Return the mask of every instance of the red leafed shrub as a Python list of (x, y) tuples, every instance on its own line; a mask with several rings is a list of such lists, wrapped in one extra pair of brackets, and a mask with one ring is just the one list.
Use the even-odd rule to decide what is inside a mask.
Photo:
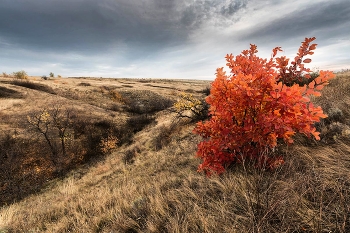
[(229, 75), (221, 68), (217, 68), (216, 79), (212, 84), (210, 94), (205, 100), (210, 106), (209, 113), (211, 117), (206, 121), (198, 123), (194, 131), (205, 139), (198, 144), (197, 156), (202, 159), (202, 163), (199, 167), (198, 171), (205, 171), (209, 176), (212, 172), (219, 174), (224, 172), (226, 166), (234, 162), (241, 162), (246, 159), (254, 161), (257, 166), (262, 166), (273, 169), (283, 163), (283, 158), (274, 156), (272, 152), (277, 145), (279, 138), (288, 143), (293, 143), (292, 136), (297, 132), (309, 136), (314, 136), (316, 140), (321, 139), (313, 124), (326, 116), (320, 107), (315, 107), (310, 101), (309, 95), (320, 96), (320, 91), (335, 75), (329, 71), (320, 71), (319, 76), (308, 84), (303, 86), (297, 84), (303, 77), (310, 78), (310, 70), (304, 67), (304, 63), (309, 63), (312, 59), (303, 57), (312, 54), (317, 44), (309, 44), (316, 38), (305, 38), (294, 60), (290, 63), (288, 57), (276, 57), (277, 51), (282, 51), (280, 47), (274, 48), (271, 59), (264, 59), (257, 56), (257, 46), (251, 43), (250, 50), (245, 50), (239, 55), (235, 57), (231, 54), (226, 56), (227, 65), (231, 71)]

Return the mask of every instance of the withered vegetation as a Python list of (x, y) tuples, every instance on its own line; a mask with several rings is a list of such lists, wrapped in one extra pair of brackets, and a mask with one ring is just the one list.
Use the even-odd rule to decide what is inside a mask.
[[(10, 84), (6, 78), (0, 78), (0, 89), (8, 96), (0, 99), (1, 134), (0, 141), (0, 232), (221, 232), (350, 232), (350, 72), (342, 72), (322, 90), (322, 97), (312, 100), (330, 116), (316, 125), (321, 134), (321, 141), (315, 141), (298, 135), (293, 146), (277, 148), (285, 158), (285, 164), (274, 171), (259, 170), (249, 163), (238, 164), (228, 168), (224, 175), (208, 177), (196, 171), (200, 161), (195, 156), (197, 143), (202, 139), (192, 133), (195, 123), (192, 119), (180, 118), (171, 110), (170, 103), (176, 103), (188, 89), (197, 98), (202, 100), (207, 93), (208, 82), (187, 80), (109, 79), (85, 79), (83, 85), (81, 79), (74, 78), (42, 80), (38, 78), (28, 77), (29, 82), (48, 85), (55, 94)], [(37, 120), (42, 117), (39, 125), (31, 124), (27, 116)], [(48, 123), (47, 140), (41, 131), (47, 130), (44, 122)], [(55, 108), (59, 117), (55, 121)], [(62, 134), (64, 126), (67, 130)]]

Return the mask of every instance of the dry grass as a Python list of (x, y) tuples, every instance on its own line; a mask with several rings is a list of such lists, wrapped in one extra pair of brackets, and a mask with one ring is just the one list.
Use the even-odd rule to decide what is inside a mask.
[[(36, 192), (44, 186), (47, 180), (62, 176), (68, 171), (83, 164), (98, 160), (106, 154), (110, 153), (114, 148), (131, 142), (133, 134), (143, 129), (153, 122), (155, 113), (167, 107), (164, 103), (172, 102), (170, 96), (164, 93), (156, 94), (156, 88), (151, 89), (142, 82), (131, 83), (136, 86), (137, 90), (124, 89), (123, 85), (131, 82), (125, 79), (88, 79), (89, 85), (81, 85), (81, 79), (68, 79), (60, 80), (56, 79), (44, 80), (33, 76), (24, 81), (7, 78), (0, 79), (0, 90), (4, 98), (0, 99), (1, 118), (0, 143), (0, 205), (8, 204), (23, 199), (28, 195)], [(110, 93), (116, 89), (129, 98), (125, 102), (115, 98)], [(49, 113), (48, 122), (40, 122), (39, 117), (46, 112)], [(174, 82), (174, 88), (183, 89), (182, 85), (186, 87), (188, 83), (183, 83)], [(58, 118), (54, 119), (53, 114), (58, 109)], [(143, 111), (137, 111), (146, 107), (150, 108)], [(131, 161), (134, 152), (129, 155)], [(148, 113), (143, 115), (137, 114), (144, 112)], [(31, 125), (28, 121), (29, 116), (31, 120)], [(129, 113), (130, 110), (137, 113)]]
[[(350, 93), (345, 91), (350, 83), (350, 76), (342, 75), (324, 90), (324, 99), (317, 100), (323, 107), (329, 104), (340, 109), (343, 114), (319, 125), (325, 136), (332, 129), (331, 125), (341, 123), (343, 128), (332, 136), (332, 140), (311, 143), (300, 137), (292, 148), (281, 148), (281, 153), (286, 157), (286, 164), (272, 172), (257, 170), (247, 163), (230, 167), (224, 175), (208, 178), (195, 171), (200, 162), (194, 155), (200, 138), (192, 134), (193, 123), (184, 122), (173, 123), (173, 114), (165, 111), (154, 114), (155, 122), (141, 129), (125, 144), (94, 165), (76, 169), (67, 174), (64, 179), (51, 181), (47, 187), (39, 193), (28, 197), (17, 203), (1, 207), (0, 212), (0, 232), (184, 232), (350, 232), (350, 137), (345, 131), (349, 124), (348, 108)], [(147, 91), (154, 87), (147, 85), (147, 80), (135, 80), (132, 85), (143, 85)], [(100, 80), (89, 80), (90, 86), (80, 86), (79, 88), (95, 88)], [(178, 88), (179, 83), (160, 80), (157, 86), (175, 84), (174, 88)], [(107, 80), (116, 85), (126, 84), (127, 79), (122, 82)], [(203, 83), (196, 91), (202, 91), (207, 85)], [(163, 87), (159, 93), (165, 90), (172, 91)], [(183, 90), (189, 87), (182, 86)]]

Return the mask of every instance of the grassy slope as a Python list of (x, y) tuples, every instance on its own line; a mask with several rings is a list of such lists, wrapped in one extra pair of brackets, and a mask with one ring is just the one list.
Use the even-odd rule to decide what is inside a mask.
[[(249, 165), (233, 167), (222, 176), (209, 179), (195, 170), (200, 161), (194, 156), (200, 138), (192, 134), (193, 124), (179, 123), (172, 128), (171, 113), (161, 112), (156, 115), (157, 124), (151, 125), (134, 136), (132, 144), (122, 146), (104, 160), (85, 170), (79, 169), (72, 171), (65, 179), (53, 182), (41, 193), (26, 198), (20, 202), (0, 208), (0, 231), (9, 232), (330, 232), (350, 232), (350, 226), (350, 111), (350, 78), (348, 74), (339, 76), (324, 91), (323, 97), (316, 101), (324, 107), (325, 111), (330, 113), (330, 121), (317, 125), (324, 135), (322, 142), (309, 142), (300, 136), (296, 141), (295, 145), (282, 151), (286, 159), (285, 165), (274, 172), (258, 172)], [(125, 155), (130, 153), (136, 156), (133, 164), (125, 164)], [(342, 110), (340, 116), (335, 109)]]

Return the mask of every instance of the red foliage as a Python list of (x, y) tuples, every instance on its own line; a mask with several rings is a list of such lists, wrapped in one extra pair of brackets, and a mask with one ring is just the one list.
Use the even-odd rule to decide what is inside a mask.
[(297, 84), (289, 85), (302, 77), (310, 78), (309, 69), (304, 67), (304, 63), (308, 63), (312, 60), (308, 58), (303, 60), (304, 56), (313, 54), (316, 44), (309, 44), (316, 38), (306, 38), (300, 47), (296, 56), (289, 66), (289, 59), (283, 56), (276, 57), (277, 51), (282, 51), (280, 47), (275, 48), (270, 59), (263, 59), (257, 56), (257, 46), (251, 43), (250, 50), (245, 50), (239, 55), (235, 57), (231, 54), (226, 56), (227, 65), (231, 70), (231, 74), (227, 75), (223, 68), (217, 68), (216, 78), (212, 85), (210, 95), (205, 99), (210, 106), (210, 119), (204, 122), (199, 122), (194, 131), (205, 139), (198, 144), (197, 156), (202, 159), (202, 163), (199, 167), (199, 171), (203, 170), (209, 175), (214, 172), (219, 174), (224, 172), (226, 166), (234, 162), (239, 162), (245, 159), (250, 159), (256, 162), (258, 166), (264, 166), (270, 168), (278, 167), (284, 160), (280, 157), (274, 159), (266, 157), (277, 145), (278, 139), (282, 139), (288, 143), (293, 143), (292, 137), (297, 132), (305, 134), (309, 137), (313, 135), (317, 141), (321, 139), (313, 124), (326, 116), (320, 107), (316, 107), (310, 102), (309, 95), (321, 96), (319, 90), (328, 84), (328, 80), (334, 77), (334, 73), (327, 71), (320, 71), (320, 75), (307, 85), (302, 87)]

